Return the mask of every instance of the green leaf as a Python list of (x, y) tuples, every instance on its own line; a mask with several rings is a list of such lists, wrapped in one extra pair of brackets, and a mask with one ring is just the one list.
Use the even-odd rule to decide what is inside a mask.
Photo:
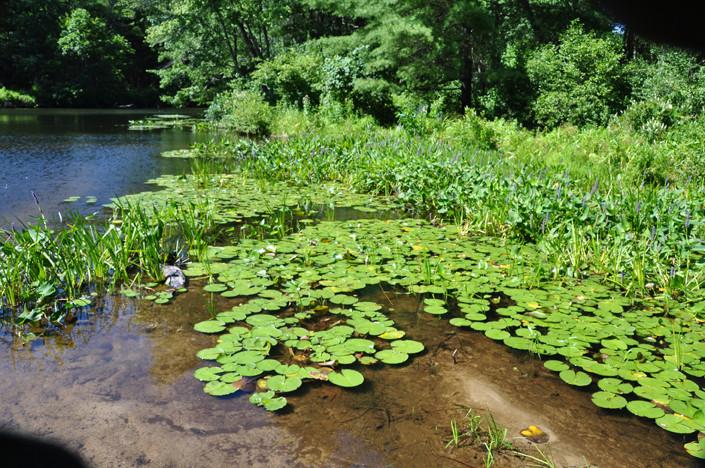
[(339, 386), (344, 387), (355, 387), (360, 385), (364, 382), (364, 378), (362, 374), (354, 370), (350, 369), (343, 369), (338, 372), (330, 372), (328, 375), (328, 380), (332, 383)]
[(559, 373), (560, 378), (567, 383), (571, 385), (578, 386), (587, 386), (591, 384), (592, 380), (589, 375), (583, 372), (579, 371), (568, 370), (564, 370)]

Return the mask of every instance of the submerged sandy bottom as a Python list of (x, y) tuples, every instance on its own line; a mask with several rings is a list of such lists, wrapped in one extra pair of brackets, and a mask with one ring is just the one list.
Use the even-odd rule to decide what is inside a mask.
[[(25, 432), (64, 443), (96, 468), (147, 465), (163, 467), (220, 466), (484, 466), (481, 446), (445, 449), (451, 418), (461, 420), (468, 407), (491, 412), (520, 449), (527, 446), (518, 431), (532, 423), (549, 433), (550, 442), (541, 446), (560, 466), (639, 467), (698, 466), (682, 449), (682, 441), (643, 419), (594, 407), (589, 393), (565, 385), (536, 359), (510, 350), (478, 333), (459, 330), (442, 319), (417, 311), (418, 300), (415, 296), (376, 293), (372, 299), (395, 308), (388, 314), (409, 337), (424, 342), (428, 351), (401, 367), (384, 366), (362, 369), (366, 379), (364, 386), (351, 391), (325, 383), (307, 383), (296, 393), (287, 395), (290, 407), (279, 415), (251, 406), (245, 394), (223, 400), (205, 395), (191, 373), (201, 364), (194, 353), (212, 343), (214, 338), (192, 332), (192, 324), (208, 317), (208, 296), (193, 291), (164, 306), (109, 297), (97, 313), (84, 317), (63, 334), (20, 346), (5, 334), (0, 365), (0, 428)], [(497, 458), (495, 466), (527, 466), (520, 458), (504, 455)], [(209, 305), (223, 311), (226, 303)]]

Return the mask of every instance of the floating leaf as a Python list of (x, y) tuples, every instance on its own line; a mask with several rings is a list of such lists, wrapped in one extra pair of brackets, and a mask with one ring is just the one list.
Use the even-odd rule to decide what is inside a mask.
[(219, 381), (209, 381), (204, 387), (204, 392), (213, 396), (224, 396), (232, 394), (239, 390), (231, 383), (227, 383)]
[(627, 400), (621, 396), (616, 394), (604, 391), (593, 393), (592, 400), (595, 405), (602, 408), (611, 409), (619, 409), (624, 408), (627, 404)]
[(361, 385), (364, 381), (364, 378), (362, 374), (354, 370), (350, 369), (343, 369), (338, 372), (330, 372), (328, 375), (328, 380), (332, 383), (339, 386), (344, 387), (353, 387)]
[(411, 354), (421, 353), (424, 349), (424, 345), (420, 342), (412, 340), (399, 340), (391, 342), (392, 349), (402, 353)]
[(226, 323), (216, 320), (208, 320), (206, 321), (199, 322), (194, 325), (194, 330), (198, 331), (198, 332), (211, 334), (212, 333), (217, 333), (222, 332), (225, 328)]
[(392, 349), (388, 349), (377, 352), (374, 357), (386, 364), (400, 364), (408, 360), (408, 354)]
[(571, 385), (578, 386), (587, 386), (591, 384), (592, 380), (589, 375), (583, 372), (579, 371), (568, 370), (564, 370), (559, 373), (560, 378), (567, 383)]

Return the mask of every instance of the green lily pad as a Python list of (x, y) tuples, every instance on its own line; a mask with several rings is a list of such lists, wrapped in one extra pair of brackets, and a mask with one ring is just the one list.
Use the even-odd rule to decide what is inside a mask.
[(205, 286), (204, 286), (203, 290), (207, 292), (212, 292), (214, 293), (226, 291), (228, 289), (226, 285), (219, 283), (212, 283)]
[(237, 392), (239, 390), (231, 383), (227, 383), (219, 381), (209, 381), (204, 387), (204, 392), (210, 395), (215, 396), (224, 396), (232, 394)]
[(302, 385), (302, 381), (296, 377), (288, 377), (281, 375), (276, 375), (267, 379), (267, 388), (275, 391), (280, 393), (284, 393), (291, 392), (296, 390)]
[(424, 349), (424, 345), (420, 342), (412, 340), (399, 340), (391, 342), (392, 349), (402, 353), (411, 354), (416, 354), (422, 352)]
[(503, 340), (510, 337), (510, 333), (504, 330), (493, 328), (485, 331), (485, 336), (494, 340)]
[(688, 419), (684, 416), (675, 413), (673, 414), (667, 414), (655, 420), (658, 425), (667, 431), (679, 434), (689, 434), (696, 431), (694, 427), (688, 423)]
[(354, 370), (350, 369), (343, 369), (338, 372), (330, 372), (328, 375), (328, 380), (332, 383), (339, 386), (344, 387), (355, 387), (360, 385), (364, 382), (364, 378), (362, 374)]
[(592, 400), (595, 405), (602, 408), (611, 409), (619, 409), (624, 408), (627, 404), (627, 400), (621, 396), (610, 392), (601, 391), (593, 394), (592, 396)]
[(440, 305), (427, 305), (423, 308), (425, 312), (433, 315), (442, 315), (448, 312), (448, 310), (444, 307)]
[(205, 367), (197, 369), (194, 373), (194, 377), (199, 380), (203, 382), (207, 382), (214, 381), (219, 379), (220, 375), (223, 371), (223, 369), (219, 367)]
[(701, 439), (700, 441), (692, 442), (685, 444), (684, 447), (689, 454), (694, 457), (701, 459), (705, 459), (705, 439)]
[(560, 378), (567, 383), (571, 385), (578, 386), (587, 386), (591, 384), (592, 380), (589, 375), (583, 372), (579, 371), (568, 370), (564, 370), (559, 373)]
[(544, 362), (544, 367), (548, 369), (556, 372), (560, 372), (566, 370), (570, 368), (565, 362), (556, 360), (548, 360)]
[(382, 362), (386, 364), (400, 364), (408, 360), (409, 355), (403, 352), (398, 351), (393, 349), (387, 349), (379, 351), (375, 354), (375, 358)]
[(225, 323), (217, 320), (209, 320), (196, 323), (193, 328), (197, 331), (203, 333), (207, 333), (209, 334), (223, 332), (221, 331), (225, 330), (226, 325)]

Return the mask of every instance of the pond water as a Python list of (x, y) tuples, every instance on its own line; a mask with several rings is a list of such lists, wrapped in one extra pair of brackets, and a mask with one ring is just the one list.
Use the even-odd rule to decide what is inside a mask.
[[(101, 205), (109, 202), (111, 197), (149, 189), (143, 184), (147, 179), (166, 173), (181, 173), (188, 167), (183, 161), (158, 157), (162, 151), (186, 148), (195, 140), (197, 134), (179, 129), (167, 129), (146, 132), (126, 131), (129, 120), (140, 119), (152, 114), (171, 112), (152, 110), (62, 110), (32, 109), (28, 110), (0, 110), (0, 159), (3, 169), (0, 173), (0, 226), (30, 221), (38, 216), (38, 209), (32, 193), (37, 195), (42, 209), (49, 219), (55, 219), (58, 212), (80, 211), (85, 214), (100, 209)], [(81, 201), (71, 204), (62, 204), (62, 200), (72, 196), (82, 196)], [(96, 204), (85, 204), (85, 197), (96, 196)]]
[[(388, 304), (389, 314), (413, 338), (424, 342), (428, 351), (403, 367), (367, 369), (365, 386), (352, 391), (324, 383), (307, 385), (288, 397), (291, 408), (273, 415), (248, 403), (246, 394), (220, 399), (207, 396), (191, 374), (200, 364), (194, 353), (213, 342), (212, 338), (192, 331), (192, 324), (209, 317), (209, 309), (225, 307), (225, 301), (218, 296), (194, 291), (180, 296), (169, 306), (119, 298), (106, 298), (93, 313), (85, 314), (63, 332), (25, 345), (8, 333), (1, 338), (0, 387), (2, 429), (20, 431), (63, 442), (96, 466), (421, 466), (483, 466), (482, 453), (473, 447), (445, 450), (451, 418), (461, 419), (467, 407), (491, 411), (518, 447), (522, 447), (520, 429), (534, 423), (551, 435), (548, 449), (559, 466), (640, 467), (677, 467), (698, 466), (680, 448), (680, 441), (648, 422), (622, 414), (606, 412), (592, 405), (588, 393), (569, 387), (543, 368), (540, 361), (515, 353), (477, 333), (466, 332), (422, 311), (417, 296), (371, 288), (362, 297)], [(500, 457), (495, 466), (528, 466), (516, 458)]]
[[(252, 387), (224, 399), (206, 395), (192, 373), (204, 363), (195, 356), (198, 351), (213, 346), (217, 337), (195, 332), (192, 325), (243, 301), (205, 292), (198, 280), (167, 305), (121, 297), (101, 297), (93, 309), (80, 313), (68, 326), (26, 343), (9, 329), (0, 329), (0, 430), (22, 432), (61, 442), (83, 456), (93, 466), (446, 466), (484, 466), (484, 450), (476, 445), (447, 450), (451, 419), (461, 420), (468, 407), (493, 414), (517, 448), (536, 454), (518, 433), (533, 423), (548, 433), (549, 443), (541, 446), (559, 466), (638, 467), (685, 467), (698, 465), (682, 448), (684, 439), (665, 432), (650, 421), (623, 412), (602, 410), (591, 403), (591, 392), (568, 386), (545, 367), (540, 359), (525, 352), (514, 351), (478, 332), (454, 327), (447, 320), (423, 311), (423, 297), (384, 285), (369, 286), (358, 292), (360, 300), (382, 304), (383, 312), (406, 332), (406, 338), (423, 342), (426, 350), (401, 366), (376, 365), (364, 368), (365, 384), (351, 390), (323, 382), (310, 382), (287, 396), (288, 405), (282, 412), (270, 413), (247, 402)], [(36, 190), (46, 212), (64, 209), (60, 201), (70, 195), (105, 197), (143, 190), (145, 180), (161, 173), (185, 171), (184, 162), (157, 158), (160, 151), (186, 147), (196, 137), (184, 131), (128, 132), (124, 124), (136, 115), (125, 112), (66, 114), (66, 121), (57, 112), (0, 113), (2, 155), (13, 162), (9, 170), (15, 175), (3, 182), (15, 189), (3, 192), (1, 210), (6, 218), (33, 216), (34, 200), (24, 201), (16, 192)], [(319, 216), (339, 220), (377, 216), (351, 209), (338, 209)], [(499, 454), (494, 466), (529, 466), (526, 460), (505, 454)], [(25, 185), (16, 180), (22, 176), (34, 181)], [(69, 159), (61, 164), (58, 154)]]

